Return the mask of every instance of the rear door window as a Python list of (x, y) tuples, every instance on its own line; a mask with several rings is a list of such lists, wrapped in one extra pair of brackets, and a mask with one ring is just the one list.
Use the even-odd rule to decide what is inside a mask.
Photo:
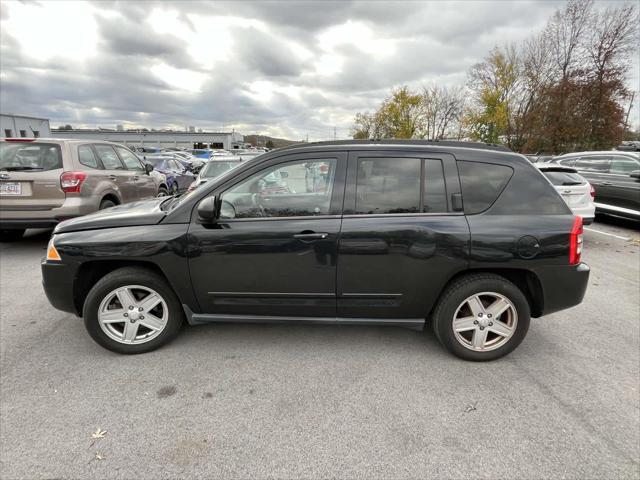
[(365, 215), (380, 214), (433, 213), (447, 213), (447, 202), (445, 180), (442, 161), (438, 159), (426, 159), (401, 157), (397, 158), (384, 157), (366, 158), (358, 158), (356, 186), (355, 214)]
[(102, 145), (98, 144), (94, 146), (98, 155), (104, 166), (108, 170), (120, 170), (125, 169), (123, 165), (112, 146), (108, 145)]
[(463, 198), (464, 210), (466, 214), (475, 214), (487, 210), (496, 200), (502, 192), (513, 174), (513, 168), (503, 165), (499, 165), (476, 162), (458, 161), (458, 167), (460, 176)]
[(59, 145), (54, 144), (27, 142), (12, 143), (8, 142), (0, 142), (0, 170), (15, 171), (43, 171), (59, 169), (63, 167), (61, 150)]
[(420, 186), (421, 160), (417, 158), (360, 158), (358, 164), (356, 187), (356, 201), (355, 214), (363, 214), (418, 213), (420, 208)]
[(87, 145), (83, 145), (78, 148), (78, 153), (79, 161), (81, 164), (91, 168), (97, 169), (101, 168), (97, 160), (91, 147)]

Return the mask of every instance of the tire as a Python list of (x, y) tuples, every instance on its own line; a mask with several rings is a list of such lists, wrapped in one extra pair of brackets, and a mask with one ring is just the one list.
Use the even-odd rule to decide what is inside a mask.
[(164, 197), (169, 195), (167, 188), (163, 186), (161, 186), (158, 190), (157, 197)]
[(2, 229), (0, 232), (0, 242), (11, 242), (16, 241), (22, 238), (25, 231), (25, 229)]
[(116, 203), (111, 200), (107, 199), (103, 199), (100, 204), (99, 209), (99, 210), (103, 210), (107, 208), (110, 208), (116, 206)]
[[(473, 361), (488, 361), (497, 359), (506, 355), (515, 349), (525, 339), (530, 323), (530, 309), (528, 301), (520, 289), (503, 277), (493, 274), (479, 274), (466, 275), (452, 283), (443, 293), (434, 310), (432, 317), (432, 325), (436, 336), (442, 345), (455, 355), (463, 359)], [(506, 308), (502, 313), (497, 314), (502, 308)]]
[[(125, 267), (109, 273), (96, 283), (87, 296), (83, 308), (83, 316), (86, 329), (94, 341), (108, 350), (123, 354), (138, 354), (155, 350), (176, 337), (184, 321), (184, 314), (180, 303), (176, 295), (165, 279), (153, 271), (139, 267)], [(150, 298), (151, 292), (158, 295), (161, 302), (155, 307), (145, 309), (144, 301)], [(132, 297), (123, 296), (115, 293), (116, 289), (121, 290), (126, 289)], [(135, 303), (135, 308), (130, 309), (123, 303)], [(126, 332), (133, 332), (129, 341), (125, 338)], [(127, 297), (136, 302), (126, 302)], [(120, 298), (125, 299), (120, 304)], [(101, 319), (108, 323), (103, 323)]]

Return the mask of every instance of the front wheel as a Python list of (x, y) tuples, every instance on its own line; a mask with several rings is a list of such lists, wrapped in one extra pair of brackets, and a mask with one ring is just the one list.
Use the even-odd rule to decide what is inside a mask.
[(163, 197), (168, 196), (168, 191), (166, 187), (162, 186), (158, 189), (157, 197)]
[(432, 318), (434, 331), (438, 339), (447, 349), (460, 358), (475, 361), (484, 361), (497, 359), (511, 352), (522, 342), (527, 333), (530, 321), (530, 308), (526, 298), (519, 288), (503, 277), (492, 274), (473, 274), (461, 278), (450, 285), (443, 294), (434, 311)]
[(185, 319), (179, 300), (167, 282), (158, 273), (142, 268), (128, 267), (113, 271), (102, 278), (90, 291), (86, 299), (83, 310), (84, 323), (89, 334), (98, 344), (117, 353), (130, 354), (142, 353), (157, 349), (175, 337)]

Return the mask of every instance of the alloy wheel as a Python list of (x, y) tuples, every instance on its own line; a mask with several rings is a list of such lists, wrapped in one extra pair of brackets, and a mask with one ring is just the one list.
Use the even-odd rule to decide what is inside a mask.
[(456, 340), (467, 349), (475, 351), (490, 351), (501, 347), (511, 339), (516, 330), (518, 318), (516, 309), (513, 303), (505, 296), (495, 292), (482, 292), (469, 297), (460, 304), (455, 313), (452, 326)]
[(168, 317), (168, 308), (164, 299), (155, 291), (147, 287), (139, 285), (127, 285), (118, 288), (107, 294), (100, 304), (98, 312), (98, 323), (107, 336), (120, 343), (127, 344), (142, 344), (155, 338), (166, 328)]

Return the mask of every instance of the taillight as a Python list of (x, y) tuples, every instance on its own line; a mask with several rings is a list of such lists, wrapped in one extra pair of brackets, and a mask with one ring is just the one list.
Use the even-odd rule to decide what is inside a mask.
[(580, 263), (581, 256), (583, 245), (583, 222), (582, 217), (576, 215), (570, 234), (570, 241), (569, 264), (574, 265)]
[(590, 183), (589, 187), (590, 185), (590, 194), (593, 199), (595, 199), (596, 192), (594, 187)]
[(82, 184), (86, 178), (87, 174), (84, 172), (64, 172), (60, 178), (60, 182), (62, 190), (66, 193), (80, 193), (80, 191)]

